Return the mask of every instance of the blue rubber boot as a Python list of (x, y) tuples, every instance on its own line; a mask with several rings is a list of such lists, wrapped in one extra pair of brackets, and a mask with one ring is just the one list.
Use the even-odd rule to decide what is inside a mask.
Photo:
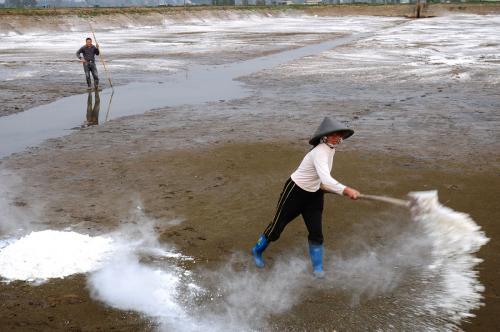
[(260, 236), (256, 244), (252, 249), (252, 253), (254, 258), (255, 264), (258, 268), (263, 268), (265, 265), (262, 255), (264, 251), (267, 247), (269, 243), (267, 239), (264, 235), (260, 235)]
[(323, 270), (323, 253), (324, 249), (322, 244), (320, 245), (309, 243), (309, 251), (313, 268), (313, 275), (318, 278), (324, 278), (325, 274)]

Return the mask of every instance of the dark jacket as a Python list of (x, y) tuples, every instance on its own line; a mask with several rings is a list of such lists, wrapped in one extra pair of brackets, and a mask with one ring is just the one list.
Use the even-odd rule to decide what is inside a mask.
[(83, 54), (83, 58), (87, 61), (90, 62), (94, 62), (95, 60), (95, 55), (99, 55), (99, 49), (93, 45), (90, 47), (86, 47), (88, 46), (84, 45), (76, 52), (76, 56), (80, 59), (82, 58), (81, 54)]

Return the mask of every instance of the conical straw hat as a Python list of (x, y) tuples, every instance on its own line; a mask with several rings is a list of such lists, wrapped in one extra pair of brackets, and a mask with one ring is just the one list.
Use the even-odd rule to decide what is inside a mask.
[(338, 132), (342, 133), (344, 139), (346, 139), (354, 134), (354, 131), (343, 124), (328, 117), (325, 117), (320, 125), (312, 137), (309, 141), (309, 144), (314, 145), (314, 146), (318, 144), (321, 137), (326, 136), (330, 134)]

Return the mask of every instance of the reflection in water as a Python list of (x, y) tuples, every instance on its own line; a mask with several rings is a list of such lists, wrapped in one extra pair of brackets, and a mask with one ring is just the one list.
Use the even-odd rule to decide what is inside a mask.
[(98, 125), (99, 121), (100, 101), (99, 91), (97, 89), (95, 92), (95, 102), (93, 105), (92, 97), (92, 93), (90, 92), (88, 93), (87, 102), (86, 120), (82, 126), (82, 127), (86, 127), (96, 125)]
[(106, 113), (105, 121), (106, 123), (109, 119), (109, 117), (111, 106), (112, 101), (114, 93), (114, 89), (112, 89), (112, 90), (108, 104), (107, 112)]

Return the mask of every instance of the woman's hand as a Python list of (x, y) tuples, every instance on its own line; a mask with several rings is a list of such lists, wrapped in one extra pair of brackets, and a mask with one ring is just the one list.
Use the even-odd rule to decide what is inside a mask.
[(348, 187), (346, 187), (343, 192), (343, 195), (348, 196), (350, 198), (354, 200), (358, 199), (360, 192), (352, 188)]

